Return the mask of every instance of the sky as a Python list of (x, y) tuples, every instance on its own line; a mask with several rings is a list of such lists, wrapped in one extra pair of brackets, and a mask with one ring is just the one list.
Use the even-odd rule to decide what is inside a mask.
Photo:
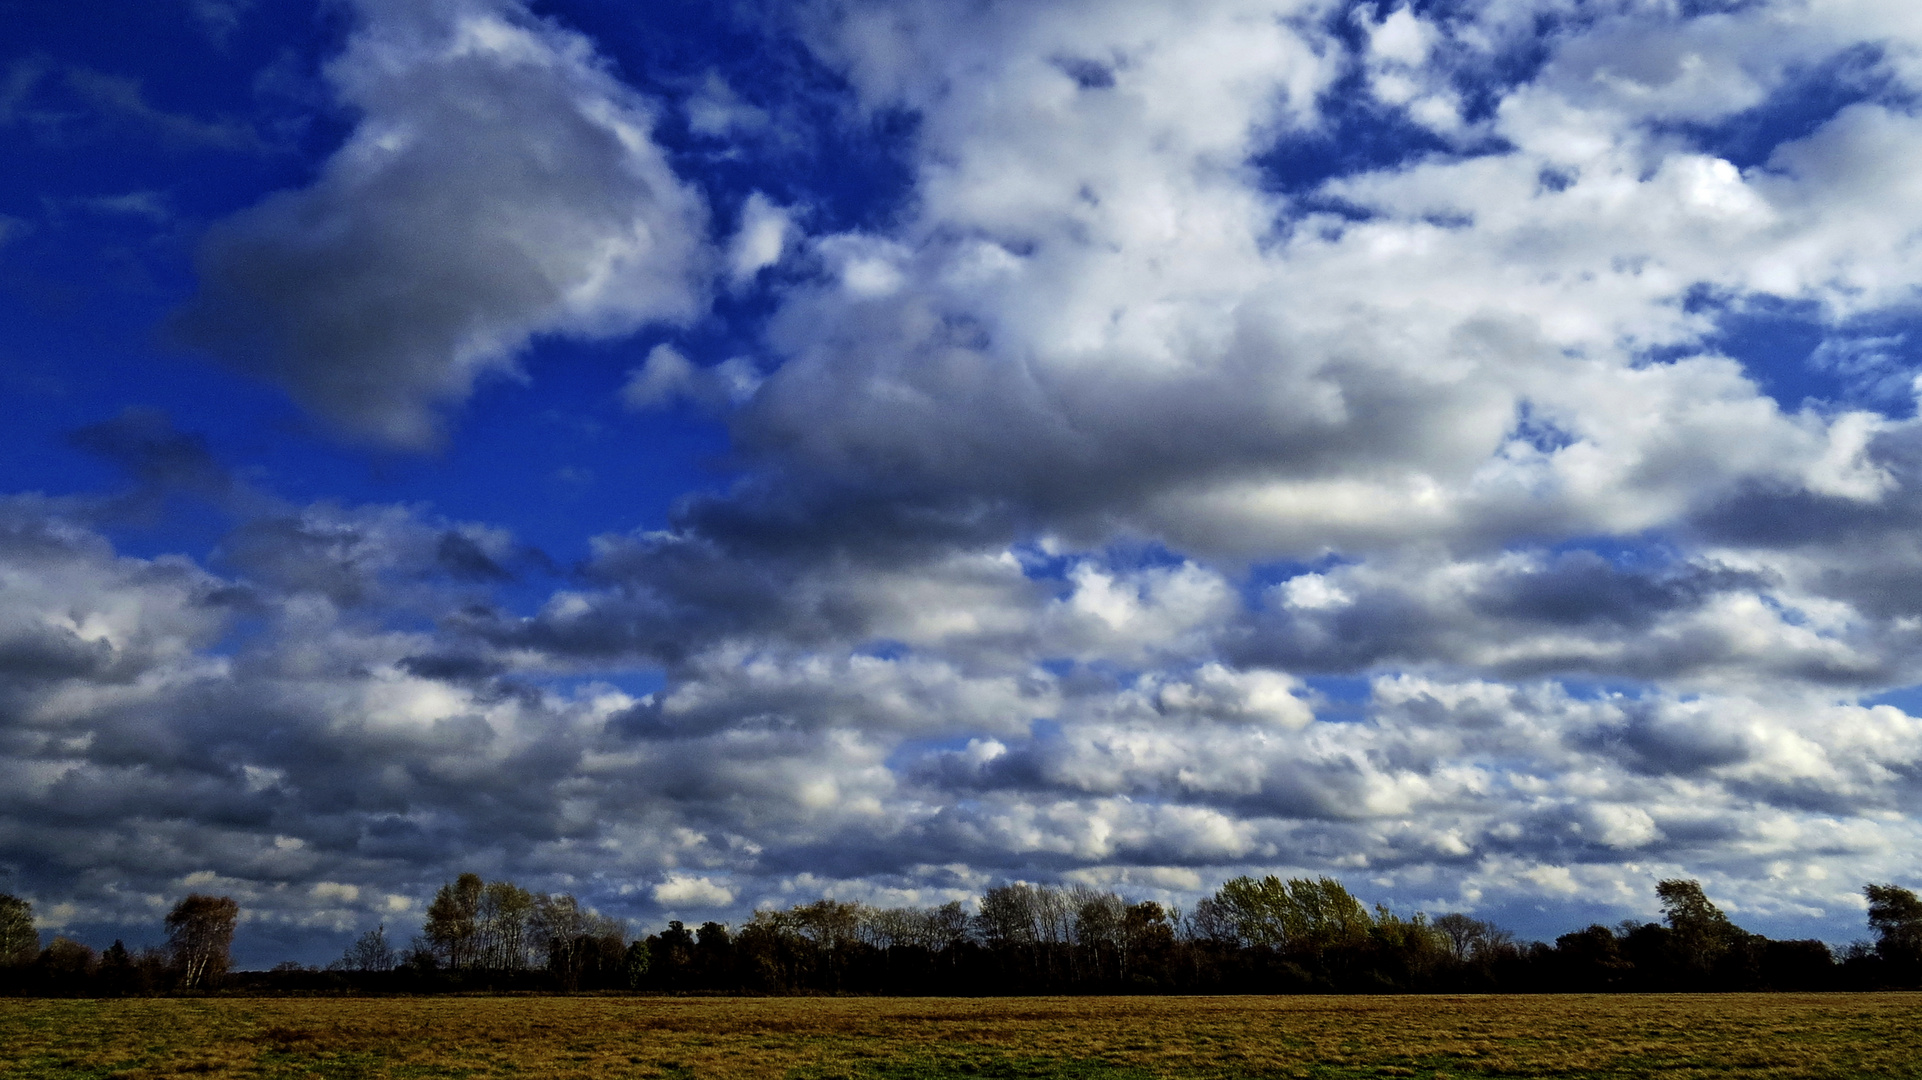
[(152, 943), (171, 904), (196, 890), (240, 901), (239, 964), (324, 963), (364, 929), (411, 934), (433, 889), (464, 870), (576, 896), (638, 930), (821, 898), (932, 906), (1011, 881), (1087, 884), (1186, 907), (1236, 874), (1329, 875), (1402, 913), (1466, 911), (1545, 940), (1591, 922), (1656, 918), (1655, 881), (1694, 877), (1739, 925), (1777, 937), (1863, 938), (1864, 882), (1922, 885), (1922, 380), (1922, 10), (1906, 0), (1029, 0), (115, 0), (0, 4), (0, 889), (31, 899), (44, 933)]

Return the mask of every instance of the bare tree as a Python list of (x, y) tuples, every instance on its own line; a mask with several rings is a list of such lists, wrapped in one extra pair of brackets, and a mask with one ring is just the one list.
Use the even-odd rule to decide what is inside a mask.
[(379, 971), (390, 971), (398, 965), (399, 957), (384, 936), (384, 925), (365, 933), (351, 945), (333, 966), (339, 970), (368, 972)]
[(989, 888), (980, 899), (976, 921), (981, 938), (991, 946), (1031, 942), (1036, 939), (1036, 889), (1025, 883), (1016, 883)]
[(1239, 923), (1234, 910), (1215, 895), (1200, 898), (1185, 919), (1178, 920), (1182, 938), (1187, 940), (1212, 942), (1223, 944), (1240, 944)]
[(170, 953), (182, 988), (193, 989), (210, 985), (226, 972), (231, 962), (230, 949), (239, 910), (238, 904), (231, 898), (193, 894), (179, 902), (166, 918)]
[(1456, 960), (1467, 960), (1483, 956), (1506, 947), (1513, 941), (1513, 934), (1490, 923), (1459, 912), (1453, 912), (1437, 917), (1431, 927), (1446, 940), (1448, 951)]
[(930, 921), (926, 912), (910, 908), (878, 908), (862, 906), (859, 911), (859, 923), (856, 933), (860, 941), (875, 948), (888, 949), (907, 947), (933, 948)]
[(957, 946), (967, 938), (970, 919), (960, 901), (950, 901), (940, 907), (930, 911), (930, 926), (936, 949), (945, 949)]
[(626, 926), (619, 921), (583, 908), (571, 893), (537, 897), (530, 922), (532, 945), (545, 955), (548, 968), (566, 991), (577, 990), (589, 969), (619, 966), (625, 954)]
[(1048, 945), (1064, 945), (1072, 943), (1076, 910), (1075, 900), (1068, 891), (1045, 885), (1034, 886), (1034, 932), (1037, 940)]

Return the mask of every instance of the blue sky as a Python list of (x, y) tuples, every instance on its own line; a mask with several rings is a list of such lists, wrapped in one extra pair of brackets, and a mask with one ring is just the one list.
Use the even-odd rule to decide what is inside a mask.
[(0, 322), (0, 888), (32, 898), (46, 931), (141, 940), (182, 892), (224, 890), (248, 911), (240, 959), (323, 961), (368, 926), (411, 927), (434, 886), (465, 869), (575, 894), (640, 928), (816, 898), (936, 905), (1008, 880), (1081, 882), (1184, 905), (1239, 872), (1328, 873), (1399, 909), (1476, 911), (1536, 937), (1652, 912), (1655, 880), (1691, 876), (1751, 930), (1840, 941), (1861, 935), (1861, 884), (1916, 879), (1922, 616), (1915, 325), (1922, 270), (1922, 27), (1905, 5), (1531, 0), (947, 3), (631, 4), (602, 0), (168, 0), (104, 5), (0, 4)]

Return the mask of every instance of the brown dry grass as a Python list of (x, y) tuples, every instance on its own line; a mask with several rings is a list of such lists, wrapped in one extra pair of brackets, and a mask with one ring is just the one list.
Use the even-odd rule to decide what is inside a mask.
[(1411, 1076), (1430, 1077), (1922, 1077), (1922, 994), (1830, 995), (904, 999), (694, 999), (595, 997), (169, 999), (100, 1001), (0, 1000), (0, 1076), (19, 1077), (223, 1078), (604, 1077), (788, 1078), (1059, 1077), (1098, 1079)]

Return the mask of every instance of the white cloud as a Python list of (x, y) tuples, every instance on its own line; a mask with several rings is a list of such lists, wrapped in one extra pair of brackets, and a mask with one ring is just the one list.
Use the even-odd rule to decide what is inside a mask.
[(656, 903), (672, 908), (706, 909), (724, 907), (733, 903), (735, 896), (734, 891), (705, 877), (680, 874), (673, 874), (652, 889), (652, 896)]
[(1154, 688), (1155, 702), (1162, 711), (1177, 715), (1192, 715), (1224, 720), (1242, 720), (1285, 728), (1302, 728), (1315, 718), (1302, 683), (1292, 676), (1268, 670), (1234, 671), (1218, 663), (1205, 664), (1186, 680), (1168, 681)]
[(789, 211), (776, 206), (760, 192), (753, 192), (742, 209), (740, 226), (728, 249), (728, 263), (731, 280), (738, 286), (752, 280), (758, 272), (779, 262), (796, 228)]
[(696, 370), (683, 354), (668, 344), (660, 344), (651, 349), (642, 366), (631, 371), (621, 391), (621, 400), (628, 408), (638, 410), (664, 405), (681, 396), (690, 396), (695, 392)]
[[(1761, 480), (1874, 498), (1882, 484), (1860, 456), (1862, 421), (1779, 408), (1738, 363), (1708, 353), (1647, 365), (1642, 350), (1697, 346), (1711, 322), (1681, 302), (1695, 288), (1816, 297), (1839, 313), (1890, 301), (1874, 282), (1912, 279), (1890, 242), (1905, 231), (1857, 232), (1852, 190), (1888, 190), (1907, 122), (1878, 106), (1858, 106), (1748, 172), (1646, 127), (1683, 119), (1706, 123), (1757, 104), (1795, 70), (1848, 43), (1840, 24), (1812, 19), (1802, 41), (1779, 44), (1775, 11), (1671, 25), (1658, 13), (1612, 16), (1561, 39), (1540, 77), (1511, 91), (1482, 129), (1515, 142), (1511, 152), (1430, 159), (1332, 180), (1320, 191), (1375, 215), (1354, 222), (1267, 192), (1246, 157), (1319, 122), (1310, 103), (1332, 76), (1332, 44), (1258, 6), (1224, 3), (1185, 10), (1179, 29), (1146, 12), (1083, 4), (982, 22), (944, 11), (845, 4), (815, 32), (876, 106), (902, 102), (920, 110), (917, 215), (892, 236), (850, 235), (817, 240), (841, 286), (792, 293), (775, 338), (789, 355), (746, 419), (755, 444), (849, 477), (909, 470), (926, 484), (1024, 502), (1074, 537), (1132, 528), (1188, 551), (1256, 559), (1449, 537), (1488, 542), (1513, 534), (1634, 533), (1674, 519), (1703, 496)], [(1513, 33), (1503, 9), (1451, 29), (1462, 47), (1441, 49), (1441, 30), (1402, 8), (1369, 27), (1372, 57), (1422, 86), (1444, 86), (1475, 37)], [(1558, 417), (1568, 444), (1535, 449), (1509, 438), (1524, 410)], [(1102, 57), (1107, 80), (1082, 85), (1059, 64), (1061, 55)], [(1543, 188), (1543, 169), (1571, 168), (1567, 187)]]
[(741, 357), (731, 358), (709, 368), (698, 368), (670, 344), (660, 344), (651, 349), (641, 366), (630, 371), (620, 393), (621, 402), (630, 410), (641, 411), (664, 407), (684, 398), (715, 410), (740, 404), (751, 398), (764, 379), (751, 360)]
[(684, 104), (690, 130), (702, 136), (724, 137), (737, 132), (758, 132), (768, 127), (773, 122), (766, 112), (744, 101), (717, 73), (710, 71), (704, 77), (701, 84)]
[(352, 904), (358, 901), (360, 893), (359, 887), (352, 884), (324, 881), (314, 883), (309, 894), (318, 900), (344, 904)]

